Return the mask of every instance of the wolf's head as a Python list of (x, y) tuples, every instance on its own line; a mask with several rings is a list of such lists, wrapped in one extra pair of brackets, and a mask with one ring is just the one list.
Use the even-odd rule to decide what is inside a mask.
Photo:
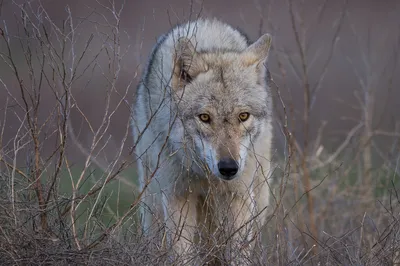
[[(182, 38), (177, 41), (175, 49), (174, 68), (171, 84), (179, 116), (179, 122), (182, 127), (182, 135), (198, 156), (194, 161), (200, 159), (214, 175), (226, 180), (231, 180), (240, 175), (244, 168), (249, 152), (253, 149), (258, 137), (269, 124), (271, 106), (267, 80), (268, 73), (265, 65), (271, 44), (271, 35), (265, 34), (242, 52), (225, 50), (197, 51), (195, 46), (186, 38)], [(171, 136), (175, 138), (179, 136)]]

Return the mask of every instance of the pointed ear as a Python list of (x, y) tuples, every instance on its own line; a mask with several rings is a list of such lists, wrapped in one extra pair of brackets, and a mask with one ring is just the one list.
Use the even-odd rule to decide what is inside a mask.
[(176, 60), (181, 60), (182, 62), (185, 66), (190, 65), (193, 58), (197, 56), (197, 53), (194, 46), (191, 41), (187, 38), (186, 37), (182, 37), (177, 40), (176, 46), (175, 44), (176, 56)]
[(181, 87), (189, 83), (201, 72), (206, 71), (206, 67), (204, 62), (192, 43), (187, 37), (182, 37), (177, 40), (175, 47), (174, 66), (174, 73), (172, 83), (174, 89)]
[(258, 67), (267, 60), (272, 41), (272, 37), (268, 34), (264, 34), (255, 42), (246, 49), (242, 54), (244, 63), (249, 66), (252, 65), (257, 64), (257, 68)]

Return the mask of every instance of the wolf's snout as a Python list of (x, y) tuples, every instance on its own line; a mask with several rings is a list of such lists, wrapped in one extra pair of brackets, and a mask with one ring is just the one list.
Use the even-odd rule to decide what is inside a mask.
[(219, 161), (218, 166), (219, 172), (224, 176), (226, 180), (230, 180), (238, 171), (238, 165), (236, 161), (234, 159), (230, 158), (223, 158)]

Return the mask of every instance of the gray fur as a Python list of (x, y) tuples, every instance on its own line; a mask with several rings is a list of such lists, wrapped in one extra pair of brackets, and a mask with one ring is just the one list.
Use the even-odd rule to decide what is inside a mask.
[[(272, 129), (271, 118), (272, 109), (271, 96), (267, 81), (269, 74), (265, 66), (272, 38), (267, 34), (262, 36), (254, 43), (249, 45), (246, 37), (232, 27), (217, 20), (200, 19), (176, 27), (160, 38), (151, 55), (143, 81), (138, 88), (134, 107), (132, 123), (134, 140), (137, 144), (135, 152), (138, 159), (138, 169), (141, 189), (145, 189), (142, 212), (144, 230), (148, 230), (155, 221), (165, 222), (171, 241), (176, 241), (176, 251), (182, 253), (188, 250), (196, 231), (206, 238), (217, 230), (228, 230), (228, 226), (223, 224), (222, 214), (230, 215), (233, 228), (238, 228), (268, 205), (270, 192), (267, 183), (270, 171)], [(254, 221), (243, 227), (234, 239), (242, 241), (251, 239), (256, 227), (264, 223), (266, 215), (265, 209)], [(219, 172), (218, 163), (224, 158), (231, 158), (238, 163), (238, 172), (229, 181)], [(199, 114), (207, 114), (211, 118), (210, 123), (201, 122)], [(243, 122), (239, 121), (239, 114), (250, 113), (249, 119)], [(183, 237), (174, 239), (182, 224), (184, 219)]]

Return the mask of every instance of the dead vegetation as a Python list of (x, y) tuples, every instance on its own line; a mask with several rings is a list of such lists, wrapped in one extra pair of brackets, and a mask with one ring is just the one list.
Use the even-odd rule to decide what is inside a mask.
[[(120, 26), (123, 7), (110, 1), (106, 6), (100, 3), (84, 18), (75, 18), (67, 6), (64, 19), (55, 21), (39, 3), (29, 2), (22, 5), (14, 4), (18, 9), (14, 21), (2, 21), (0, 28), (0, 89), (8, 96), (1, 100), (0, 133), (0, 265), (7, 265), (87, 265), (181, 265), (182, 260), (173, 256), (170, 247), (163, 245), (164, 224), (158, 224), (159, 233), (154, 236), (144, 236), (138, 226), (138, 207), (142, 193), (135, 184), (132, 155), (135, 145), (130, 142), (130, 122), (126, 120), (121, 139), (115, 140), (109, 131), (120, 112), (129, 112), (133, 86), (138, 80), (137, 69), (132, 70), (129, 81), (121, 81), (121, 66), (132, 48)], [(273, 48), (277, 68), (272, 70), (274, 81), (271, 86), (275, 97), (277, 137), (283, 144), (276, 147), (275, 168), (272, 183), (273, 197), (270, 219), (263, 229), (262, 245), (248, 259), (249, 265), (395, 265), (400, 263), (399, 193), (400, 129), (398, 120), (390, 131), (380, 129), (376, 109), (378, 91), (391, 90), (399, 61), (400, 35), (387, 41), (393, 52), (384, 64), (376, 65), (366, 39), (352, 23), (351, 15), (347, 11), (348, 1), (343, 1), (342, 10), (333, 23), (329, 44), (325, 49), (321, 60), (317, 58), (321, 54), (309, 52), (309, 35), (298, 2), (288, 0), (287, 6), (293, 35), (294, 51), (279, 47)], [(314, 133), (310, 118), (333, 56), (340, 56), (339, 34), (343, 25), (350, 28), (360, 48), (357, 54), (347, 60), (360, 83), (354, 94), (358, 101), (356, 117), (344, 118), (355, 122), (334, 150), (324, 147), (326, 122), (322, 122)], [(88, 86), (104, 86), (105, 94), (98, 98), (104, 109), (95, 123), (89, 120), (85, 114), (88, 109), (77, 98)], [(221, 257), (218, 248), (204, 249), (199, 246), (189, 256), (195, 258), (205, 254), (212, 258), (218, 257), (229, 264), (229, 259), (235, 260), (235, 248), (230, 258)], [(302, 91), (304, 110), (294, 110), (291, 84)], [(72, 128), (72, 117), (81, 121), (81, 127), (89, 128), (88, 147), (81, 144), (80, 128)], [(328, 0), (319, 5), (312, 23), (319, 23), (323, 18)], [(267, 30), (276, 31), (273, 22), (266, 19), (260, 22), (260, 32)], [(70, 149), (79, 149), (84, 156), (79, 163), (69, 157)], [(310, 70), (315, 59), (324, 61), (318, 73)], [(260, 17), (268, 17), (267, 5), (259, 5)], [(81, 27), (91, 27), (93, 34), (82, 36)], [(380, 145), (381, 137), (392, 141), (391, 145)], [(362, 59), (362, 69), (352, 61)]]

